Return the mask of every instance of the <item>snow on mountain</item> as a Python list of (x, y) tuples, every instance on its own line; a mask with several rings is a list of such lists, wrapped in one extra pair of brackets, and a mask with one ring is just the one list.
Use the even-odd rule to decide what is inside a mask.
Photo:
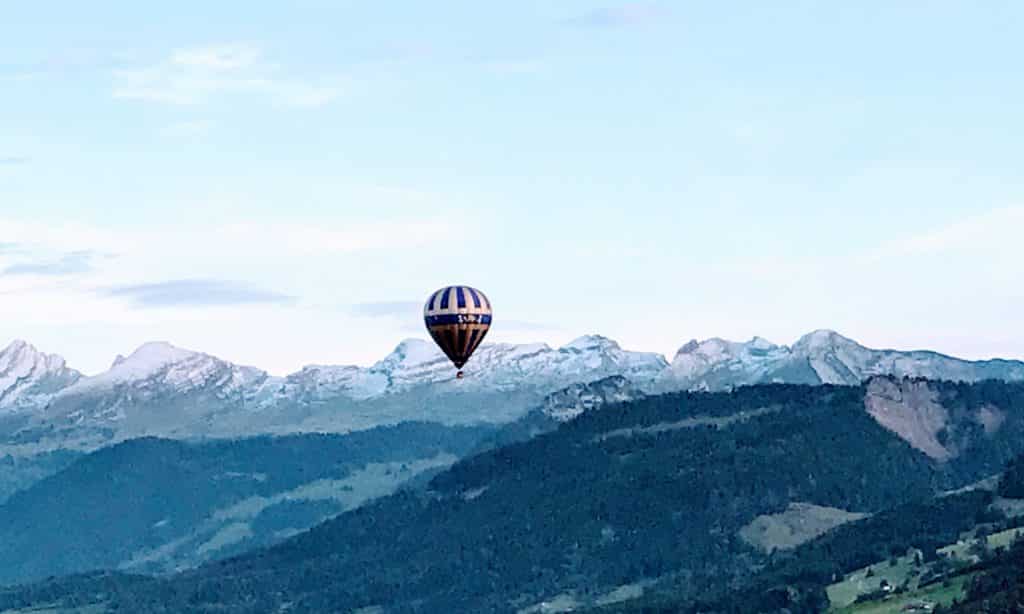
[(324, 402), (343, 396), (358, 400), (368, 399), (382, 394), (387, 388), (388, 382), (385, 374), (372, 372), (360, 367), (350, 366), (310, 365), (280, 380), (272, 380), (276, 385), (272, 395), (262, 400), (261, 404), (265, 406), (284, 400), (305, 404)]
[(717, 390), (758, 383), (857, 384), (876, 375), (969, 381), (987, 379), (1024, 380), (1024, 363), (1004, 360), (980, 361), (967, 361), (927, 351), (903, 351), (869, 349), (833, 331), (819, 330), (804, 336), (790, 347), (777, 345), (760, 338), (743, 343), (713, 339), (699, 343), (693, 340), (679, 350), (668, 369), (659, 378), (658, 389), (700, 389)]
[(136, 389), (152, 391), (163, 389), (179, 393), (185, 393), (201, 388), (218, 390), (224, 395), (247, 390), (252, 386), (267, 379), (267, 373), (251, 367), (239, 366), (206, 354), (178, 348), (166, 342), (151, 342), (143, 345), (127, 357), (119, 357), (108, 371), (92, 377), (85, 377), (61, 392), (60, 397), (79, 395), (92, 391), (104, 391), (128, 386)]
[(0, 413), (7, 413), (36, 408), (46, 404), (54, 394), (79, 380), (82, 377), (80, 373), (67, 367), (63, 358), (59, 356), (40, 352), (34, 346), (17, 339), (0, 352)]
[[(257, 368), (240, 366), (203, 353), (179, 348), (166, 343), (147, 343), (125, 357), (119, 356), (108, 371), (88, 378), (66, 367), (60, 357), (42, 354), (24, 342), (15, 342), (0, 353), (0, 416), (14, 412), (19, 418), (0, 423), (0, 446), (41, 444), (46, 441), (86, 448), (143, 434), (174, 437), (231, 436), (302, 431), (340, 432), (415, 419), (454, 423), (511, 421), (540, 406), (550, 418), (567, 419), (604, 402), (632, 398), (637, 394), (678, 390), (720, 390), (756, 383), (857, 384), (875, 375), (913, 376), (968, 381), (988, 378), (1024, 381), (1024, 363), (1009, 361), (969, 362), (930, 352), (903, 352), (868, 349), (832, 331), (815, 331), (788, 347), (757, 338), (741, 343), (716, 338), (684, 344), (670, 364), (658, 354), (626, 351), (610, 339), (595, 335), (581, 337), (557, 349), (544, 344), (519, 345), (496, 343), (481, 346), (465, 368), (466, 379), (455, 380), (452, 365), (432, 343), (416, 339), (403, 340), (389, 355), (370, 367), (311, 365), (285, 377), (274, 377)], [(609, 378), (599, 389), (588, 385)]]
[(114, 431), (125, 437), (145, 435), (185, 435), (202, 433), (200, 426), (231, 410), (244, 408), (255, 397), (264, 393), (270, 378), (261, 370), (234, 364), (203, 353), (182, 349), (162, 341), (143, 344), (127, 357), (119, 357), (109, 370), (92, 377), (83, 377), (53, 396), (42, 411), (40, 418), (44, 423), (61, 430), (92, 431), (97, 438)]
[(756, 337), (748, 343), (740, 343), (714, 338), (702, 342), (690, 341), (679, 350), (669, 367), (660, 377), (664, 386), (675, 389), (719, 389), (778, 379), (769, 376), (775, 365), (786, 358), (789, 352), (786, 348)]
[(179, 348), (164, 342), (147, 343), (125, 357), (119, 356), (107, 371), (91, 377), (78, 377), (41, 401), (29, 424), (19, 423), (15, 432), (2, 432), (6, 427), (0, 425), (0, 447), (16, 442), (42, 446), (48, 441), (87, 449), (112, 441), (146, 435), (174, 437), (218, 437), (302, 431), (344, 431), (417, 419), (428, 419), (447, 423), (502, 422), (514, 419), (540, 403), (545, 395), (571, 385), (615, 375), (650, 383), (668, 364), (660, 355), (626, 352), (612, 340), (589, 335), (557, 349), (544, 345), (489, 344), (480, 347), (466, 370), (466, 379), (456, 381), (450, 361), (431, 343), (416, 339), (403, 340), (389, 355), (370, 367), (311, 365), (285, 377), (273, 377), (258, 369), (236, 365), (204, 353)]
[(540, 410), (546, 416), (560, 422), (566, 422), (587, 411), (591, 411), (609, 404), (625, 402), (643, 397), (646, 393), (624, 376), (611, 376), (594, 382), (574, 384), (547, 396)]
[[(620, 375), (642, 384), (651, 381), (667, 368), (668, 363), (660, 354), (625, 351), (612, 340), (599, 336), (584, 336), (560, 348), (554, 349), (544, 344), (524, 345), (495, 344), (481, 347), (465, 370), (471, 385), (505, 388), (522, 386), (524, 382), (553, 391), (572, 383), (584, 383), (614, 375)], [(450, 368), (445, 375), (450, 379)]]
[(502, 390), (525, 387), (555, 390), (571, 383), (590, 381), (611, 375), (622, 375), (641, 381), (651, 380), (666, 368), (668, 364), (661, 355), (626, 351), (613, 341), (599, 336), (585, 336), (557, 349), (544, 344), (510, 344), (498, 343), (482, 345), (464, 369), (467, 378), (457, 382), (453, 380), (454, 370), (450, 362), (434, 344), (418, 339), (408, 339), (400, 343), (391, 354), (367, 369), (351, 373), (352, 379), (358, 374), (358, 384), (352, 387), (353, 394), (366, 398), (432, 385), (439, 385), (462, 391), (477, 389)]

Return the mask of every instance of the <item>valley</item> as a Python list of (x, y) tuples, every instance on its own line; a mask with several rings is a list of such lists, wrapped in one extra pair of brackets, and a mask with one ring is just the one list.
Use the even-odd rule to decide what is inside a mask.
[[(845, 607), (874, 586), (863, 577), (869, 566), (890, 583), (905, 581), (911, 564), (898, 558), (914, 547), (929, 563), (981, 523), (1007, 522), (1014, 503), (980, 487), (1023, 451), (1024, 385), (993, 382), (975, 384), (880, 378), (861, 386), (758, 385), (723, 393), (672, 393), (601, 405), (569, 420), (479, 451), (434, 474), (427, 483), (373, 500), (276, 544), (154, 580), (129, 576), (86, 576), (14, 589), (0, 595), (0, 605), (10, 608), (33, 604), (38, 591), (59, 595), (51, 603), (92, 602), (102, 592), (115, 595), (109, 606), (157, 612), (214, 607), (226, 612), (271, 611), (287, 603), (292, 611), (354, 610), (379, 607), (386, 611), (549, 611), (560, 606), (604, 610), (741, 602), (782, 583), (795, 591), (784, 598)], [(914, 432), (901, 433), (871, 414), (874, 390), (882, 389), (891, 399), (922, 388), (944, 408), (947, 454), (938, 459), (915, 447)], [(245, 534), (236, 521), (277, 499), (245, 499), (227, 514), (222, 543)], [(976, 419), (980, 408), (1000, 410), (1006, 417), (996, 429), (987, 429)], [(897, 565), (885, 568), (895, 551)]]

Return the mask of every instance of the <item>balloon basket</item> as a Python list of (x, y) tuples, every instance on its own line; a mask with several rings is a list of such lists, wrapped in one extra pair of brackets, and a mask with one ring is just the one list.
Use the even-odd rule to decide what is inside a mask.
[(463, 371), (459, 370), (456, 375), (456, 379), (461, 379), (465, 376), (464, 375)]

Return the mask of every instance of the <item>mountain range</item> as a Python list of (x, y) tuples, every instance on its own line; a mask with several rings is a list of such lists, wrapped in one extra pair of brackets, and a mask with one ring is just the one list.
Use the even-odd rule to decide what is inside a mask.
[[(621, 377), (625, 397), (682, 390), (724, 390), (761, 383), (840, 384), (855, 385), (874, 375), (925, 377), (936, 380), (977, 381), (985, 379), (1024, 380), (1024, 362), (1004, 360), (967, 361), (935, 353), (869, 349), (832, 331), (815, 331), (790, 346), (776, 345), (758, 337), (742, 344), (717, 338), (683, 344), (671, 362), (658, 354), (627, 351), (611, 340), (597, 335), (585, 336), (557, 349), (543, 344), (491, 344), (482, 346), (466, 367), (466, 379), (454, 380), (450, 363), (431, 343), (416, 339), (403, 340), (389, 355), (370, 367), (311, 365), (284, 377), (161, 342), (144, 344), (128, 356), (119, 356), (107, 371), (88, 377), (68, 366), (60, 356), (42, 353), (25, 341), (16, 341), (0, 352), (0, 453), (19, 457), (58, 449), (86, 451), (142, 435), (175, 438), (230, 437), (303, 432), (345, 432), (411, 420), (428, 420), (447, 424), (508, 423), (541, 405), (550, 394), (609, 377)], [(587, 401), (558, 399), (557, 419), (569, 419), (584, 409)]]
[[(435, 475), (423, 488), (404, 489), (360, 506), (279, 543), (160, 578), (106, 573), (49, 580), (30, 586), (0, 590), (0, 610), (90, 612), (510, 612), (822, 612), (832, 599), (825, 587), (874, 567), (881, 576), (921, 554), (918, 575), (941, 579), (951, 565), (938, 552), (975, 526), (1001, 531), (1013, 527), (1009, 513), (1024, 506), (1024, 501), (1000, 499), (980, 485), (1024, 451), (1024, 384), (989, 381), (970, 384), (878, 377), (856, 386), (754, 385), (717, 393), (674, 392), (615, 403), (622, 389), (614, 378), (584, 393), (600, 406), (533, 437), (469, 456)], [(135, 535), (148, 536), (163, 510), (151, 510)], [(42, 485), (23, 494), (27, 498), (59, 491)], [(90, 459), (110, 467), (110, 452)], [(81, 473), (87, 464), (81, 463), (58, 479)], [(612, 403), (596, 401), (605, 392)]]

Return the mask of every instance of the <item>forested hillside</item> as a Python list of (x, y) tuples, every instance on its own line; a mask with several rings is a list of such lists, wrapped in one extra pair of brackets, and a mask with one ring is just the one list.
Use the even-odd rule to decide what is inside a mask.
[[(105, 589), (102, 599), (86, 580), (74, 581), (73, 599), (93, 599), (131, 611), (270, 612), (282, 608), (302, 612), (345, 611), (380, 605), (387, 611), (514, 612), (539, 607), (542, 602), (575, 603), (578, 608), (626, 605), (640, 593), (670, 586), (673, 604), (719, 603), (725, 590), (741, 599), (776, 589), (810, 603), (820, 599), (821, 582), (908, 546), (934, 550), (989, 511), (991, 492), (972, 492), (933, 500), (938, 493), (970, 484), (999, 471), (1024, 445), (1020, 433), (1024, 386), (986, 383), (977, 385), (936, 384), (929, 388), (946, 412), (943, 426), (957, 452), (941, 460), (924, 453), (865, 410), (868, 387), (774, 385), (745, 388), (729, 393), (680, 393), (642, 399), (587, 412), (551, 432), (466, 459), (433, 478), (427, 492), (401, 492), (345, 514), (274, 547), (209, 565), (134, 589), (128, 584)], [(839, 528), (790, 552), (767, 552), (744, 541), (739, 532), (757, 518), (785, 512), (794, 501), (873, 516)], [(987, 429), (973, 418), (982, 407), (1003, 416), (998, 429)], [(8, 603), (26, 604), (26, 592), (8, 592)]]

